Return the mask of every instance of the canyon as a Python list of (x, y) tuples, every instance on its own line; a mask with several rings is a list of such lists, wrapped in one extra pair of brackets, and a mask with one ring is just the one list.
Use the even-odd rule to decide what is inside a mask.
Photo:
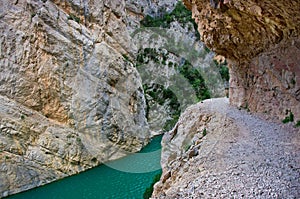
[(0, 196), (5, 196), (39, 186), (64, 177), (80, 172), (98, 165), (103, 162), (119, 158), (139, 150), (148, 143), (150, 136), (149, 128), (145, 116), (145, 109), (146, 105), (140, 76), (133, 64), (124, 59), (124, 55), (133, 56), (135, 49), (125, 22), (127, 18), (125, 11), (125, 1), (34, 1), (19, 0), (21, 1), (1, 1), (0, 46), (0, 108), (0, 158)]
[[(0, 198), (46, 184), (51, 182), (86, 170), (108, 161), (114, 160), (138, 151), (145, 147), (154, 134), (158, 134), (166, 121), (172, 119), (168, 114), (170, 101), (166, 100), (163, 105), (156, 109), (148, 108), (141, 77), (146, 71), (138, 71), (135, 61), (141, 44), (132, 35), (140, 26), (140, 21), (147, 15), (155, 17), (172, 11), (178, 3), (174, 0), (153, 2), (149, 1), (126, 1), (122, 0), (108, 1), (78, 1), (19, 0), (15, 1), (2, 1), (0, 11), (1, 20), (0, 27), (1, 34), (0, 43), (0, 107), (0, 180)], [(175, 21), (174, 29), (178, 28), (181, 36), (187, 33), (187, 26), (194, 26), (188, 23), (183, 27)], [(179, 72), (165, 65), (162, 69), (151, 71), (158, 74), (167, 69), (172, 72), (168, 75), (168, 79)], [(179, 62), (180, 58), (175, 55), (167, 59), (166, 63)], [(158, 49), (160, 44), (154, 46), (146, 42), (144, 48)], [(195, 29), (190, 29), (191, 44), (196, 39), (194, 35)], [(142, 36), (145, 41), (155, 33), (144, 33)], [(198, 40), (199, 52), (204, 50), (203, 44)], [(156, 123), (157, 118), (163, 118), (161, 124)], [(150, 61), (157, 67), (157, 63)]]
[[(208, 0), (183, 0), (184, 5), (191, 10), (203, 43), (197, 37), (194, 24), (184, 18), (161, 24), (169, 27), (147, 27), (148, 19), (156, 19), (176, 9), (177, 1), (89, 0), (17, 0), (13, 1), (3, 0), (0, 4), (0, 191), (1, 198), (18, 192), (37, 187), (141, 150), (168, 120), (180, 117), (170, 107), (173, 97), (168, 98), (158, 105), (152, 103), (158, 95), (153, 95), (153, 90), (159, 90), (157, 86), (145, 87), (145, 83), (168, 87), (172, 82), (176, 82), (175, 87), (170, 87), (180, 103), (182, 114), (172, 130), (165, 134), (162, 143), (162, 177), (155, 186), (153, 198), (176, 198), (228, 196), (278, 196), (294, 197), (299, 195), (299, 142), (300, 104), (300, 28), (300, 1), (251, 1), (232, 0), (214, 7)], [(224, 98), (209, 100), (196, 96), (193, 89), (194, 84), (181, 77), (187, 71), (179, 72), (180, 67), (197, 67), (205, 81), (202, 92), (209, 88), (211, 97), (224, 97), (224, 83), (213, 61), (215, 54), (228, 62), (230, 76), (229, 89), (229, 100)], [(247, 192), (240, 184), (234, 183), (240, 176), (251, 178), (253, 191)], [(259, 189), (257, 179), (266, 173), (272, 173)], [(286, 183), (280, 187), (280, 182), (271, 184), (279, 175)], [(232, 180), (225, 186), (219, 187), (228, 178)], [(248, 166), (258, 170), (257, 175)], [(250, 139), (249, 145), (242, 140)], [(265, 142), (270, 144), (270, 148), (266, 148)], [(199, 101), (197, 105), (188, 106)], [(236, 187), (231, 190), (225, 188)]]

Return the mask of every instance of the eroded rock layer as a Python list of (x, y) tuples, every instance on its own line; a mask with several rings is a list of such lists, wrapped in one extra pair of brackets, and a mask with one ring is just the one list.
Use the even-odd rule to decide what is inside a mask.
[(283, 119), (292, 113), (295, 121), (300, 120), (300, 57), (300, 40), (299, 36), (300, 30), (300, 4), (299, 0), (287, 1), (282, 0), (278, 1), (242, 1), (238, 0), (226, 1), (222, 5), (212, 6), (210, 2), (220, 2), (218, 1), (194, 0), (183, 0), (188, 8), (192, 10), (194, 19), (197, 23), (202, 39), (206, 44), (210, 48), (216, 53), (224, 56), (231, 61), (230, 103), (255, 111), (269, 114), (273, 117), (277, 117)]
[(29, 0), (19, 0), (15, 1), (3, 0), (0, 4), (0, 122), (0, 197), (31, 188), (84, 170), (105, 161), (123, 156), (127, 153), (140, 150), (147, 142), (149, 136), (148, 127), (145, 116), (145, 102), (143, 94), (141, 79), (137, 71), (125, 57), (130, 57), (134, 55), (135, 49), (127, 30), (126, 23), (125, 1), (121, 0), (109, 1), (97, 0), (91, 1)]

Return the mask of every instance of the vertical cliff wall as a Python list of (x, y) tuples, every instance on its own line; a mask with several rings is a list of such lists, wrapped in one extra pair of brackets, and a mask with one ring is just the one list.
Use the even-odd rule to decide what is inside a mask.
[(140, 150), (147, 142), (149, 135), (147, 131), (148, 127), (145, 116), (145, 102), (143, 94), (141, 79), (137, 71), (125, 57), (134, 56), (135, 48), (126, 27), (126, 2), (122, 0), (67, 1), (53, 0), (2, 0), (0, 4), (0, 155), (0, 197), (41, 185), (49, 182), (84, 170), (105, 161), (123, 156), (127, 153)]
[[(230, 100), (231, 104), (243, 107), (253, 111), (265, 113), (280, 119), (293, 115), (295, 121), (300, 120), (300, 38), (299, 34), (300, 30), (300, 0), (286, 1), (282, 0), (276, 1), (257, 1), (253, 0), (247, 1), (236, 0), (226, 1), (221, 5), (217, 3), (220, 1), (192, 0), (184, 0), (185, 5), (192, 10), (194, 18), (198, 25), (199, 30), (202, 39), (208, 47), (218, 54), (225, 56), (231, 63)], [(216, 8), (209, 3), (216, 2)]]

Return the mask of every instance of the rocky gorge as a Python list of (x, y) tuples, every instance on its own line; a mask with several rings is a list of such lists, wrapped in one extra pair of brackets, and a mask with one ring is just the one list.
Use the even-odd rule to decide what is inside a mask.
[(41, 185), (85, 170), (106, 161), (119, 158), (129, 153), (138, 151), (147, 144), (150, 136), (145, 115), (145, 100), (143, 92), (141, 79), (137, 71), (130, 62), (126, 61), (123, 55), (134, 56), (134, 50), (126, 24), (125, 1), (31, 1), (22, 0), (18, 1), (1, 1), (0, 12), (1, 18), (0, 59), (0, 108), (0, 158), (0, 196), (5, 196)]
[[(204, 45), (200, 42), (190, 14), (182, 4), (178, 7), (177, 1), (114, 1), (56, 1), (23, 1), (1, 1), (1, 27), (0, 54), (1, 58), (0, 79), (1, 116), (0, 166), (0, 188), (1, 196), (6, 196), (42, 185), (80, 172), (105, 162), (119, 158), (143, 148), (154, 134), (161, 133), (164, 127), (171, 128), (178, 119), (180, 112), (178, 103), (171, 91), (161, 87), (167, 87), (174, 82), (174, 75), (181, 78), (186, 83), (181, 86), (191, 87), (192, 92), (199, 84), (197, 99), (202, 98), (199, 92), (208, 92), (203, 80), (189, 82), (180, 76), (179, 66), (183, 65), (187, 68), (183, 71), (187, 76), (192, 71), (198, 78), (202, 78), (199, 72), (183, 59), (180, 54), (184, 49), (168, 52), (170, 47), (160, 48), (165, 44), (171, 46), (173, 39), (165, 42), (166, 34), (159, 34), (158, 44), (154, 45), (147, 39), (152, 38), (156, 30), (151, 28), (141, 29), (143, 43), (139, 42), (132, 34), (140, 36), (135, 30), (140, 28), (140, 24), (144, 17), (160, 18), (178, 8), (171, 21), (168, 21), (170, 28), (163, 31), (173, 30), (173, 36), (179, 44), (187, 40), (189, 45), (194, 45), (195, 53), (202, 54), (201, 63), (208, 65), (213, 62), (212, 58), (213, 54), (205, 51)], [(146, 82), (151, 88), (147, 90), (142, 81), (148, 73), (166, 75), (160, 75), (168, 80), (163, 83), (154, 81)], [(181, 91), (179, 94), (181, 102), (187, 101)], [(195, 103), (195, 98), (184, 105)], [(163, 88), (156, 92), (152, 91), (158, 87)], [(218, 93), (221, 88), (217, 87), (215, 93)], [(142, 67), (151, 70), (146, 72)], [(187, 35), (183, 40), (181, 35)], [(154, 104), (158, 99), (160, 104)]]
[[(96, 166), (107, 161), (119, 158), (142, 149), (153, 135), (172, 129), (164, 135), (161, 164), (163, 169), (162, 177), (155, 186), (153, 198), (183, 198), (245, 196), (299, 197), (299, 132), (297, 128), (300, 120), (299, 41), (299, 19), (300, 1), (294, 0), (286, 3), (282, 0), (274, 2), (264, 1), (212, 1), (215, 5), (203, 0), (182, 1), (189, 10), (175, 0), (159, 1), (103, 0), (21, 0), (11, 1), (5, 0), (0, 2), (0, 155), (0, 197), (33, 188)], [(208, 98), (224, 96), (224, 85), (228, 86), (220, 73), (221, 64), (216, 66), (213, 51), (229, 64), (230, 79), (229, 92), (229, 102), (225, 98), (202, 101)], [(244, 186), (235, 182), (244, 178), (252, 179)], [(265, 116), (277, 120), (274, 124), (264, 120)], [(290, 124), (286, 126), (278, 126), (278, 119)], [(252, 115), (246, 111), (259, 113), (264, 116)], [(256, 181), (263, 175), (269, 176), (261, 181)], [(248, 193), (245, 189), (248, 185), (252, 188)], [(179, 115), (187, 108), (178, 121)], [(240, 112), (235, 107), (246, 110)], [(197, 105), (188, 106), (200, 101)]]

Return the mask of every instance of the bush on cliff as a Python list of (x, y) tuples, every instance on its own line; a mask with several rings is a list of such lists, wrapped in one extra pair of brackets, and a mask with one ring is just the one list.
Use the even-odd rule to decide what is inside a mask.
[(198, 26), (192, 18), (192, 12), (185, 7), (181, 1), (179, 1), (173, 11), (170, 13), (164, 12), (166, 13), (161, 13), (157, 16), (156, 17), (152, 17), (148, 15), (141, 21), (141, 25), (145, 27), (153, 27), (170, 28), (171, 21), (172, 22), (177, 21), (182, 24), (192, 23), (194, 27), (195, 33), (196, 36), (199, 41), (200, 39), (200, 35), (197, 30), (198, 30)]

